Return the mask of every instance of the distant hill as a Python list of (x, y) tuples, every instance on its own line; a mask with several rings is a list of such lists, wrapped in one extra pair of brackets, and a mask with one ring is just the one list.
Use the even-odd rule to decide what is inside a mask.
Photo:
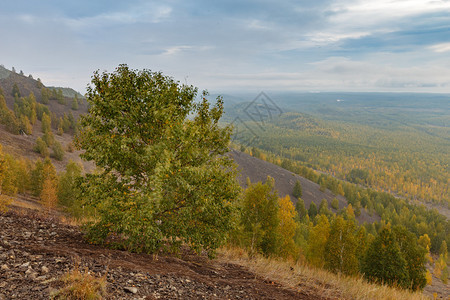
[(0, 66), (0, 79), (4, 79), (9, 77), (12, 72), (2, 66)]
[[(25, 97), (33, 93), (37, 102), (42, 103), (42, 88), (46, 88), (50, 90), (59, 89), (55, 87), (47, 87), (41, 82), (29, 76), (21, 75), (11, 71), (1, 66), (0, 67), (0, 88), (3, 92), (7, 105), (12, 110), (14, 106), (14, 98), (12, 94), (12, 90), (15, 84), (18, 86), (21, 97)], [(70, 88), (59, 88), (62, 90), (65, 104), (62, 104), (55, 100), (50, 100), (48, 104), (49, 110), (59, 117), (66, 113), (72, 112), (75, 118), (78, 118), (80, 114), (87, 112), (87, 104), (82, 95)], [(79, 104), (77, 110), (72, 110), (71, 107), (72, 100), (75, 94), (78, 94)]]
[[(33, 92), (37, 103), (46, 105), (51, 114), (53, 131), (55, 139), (62, 145), (63, 149), (67, 150), (72, 143), (73, 135), (73, 129), (61, 135), (56, 134), (57, 130), (57, 122), (60, 117), (72, 115), (76, 120), (82, 114), (87, 112), (87, 101), (81, 97), (78, 98), (78, 109), (72, 106), (73, 98), (65, 96), (61, 101), (49, 99), (48, 103), (43, 103), (42, 89), (46, 88), (42, 82), (34, 79), (30, 76), (25, 76), (6, 69), (0, 66), (0, 89), (5, 99), (9, 109), (14, 110), (14, 106), (15, 100), (12, 94), (13, 87), (17, 85), (21, 97), (27, 97)], [(0, 142), (5, 152), (35, 160), (43, 157), (33, 150), (37, 138), (42, 136), (41, 125), (41, 121), (37, 120), (32, 127), (32, 134), (17, 135), (12, 133), (7, 130), (5, 125), (0, 125)], [(62, 161), (52, 160), (53, 163), (58, 171), (62, 171), (69, 160), (76, 161), (82, 163), (87, 172), (93, 169), (93, 163), (82, 162), (79, 156), (80, 151), (66, 151)], [(65, 91), (74, 91), (66, 87)]]
[(79, 98), (84, 98), (84, 96), (78, 92), (71, 88), (67, 87), (59, 87), (49, 86), (48, 89), (53, 90), (62, 90), (64, 97), (73, 98), (75, 97), (75, 95)]

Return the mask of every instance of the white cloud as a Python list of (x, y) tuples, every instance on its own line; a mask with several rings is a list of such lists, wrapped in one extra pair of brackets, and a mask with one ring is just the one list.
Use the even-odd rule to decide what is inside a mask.
[(450, 43), (440, 43), (442, 44), (437, 44), (429, 47), (431, 50), (437, 53), (449, 52), (450, 50)]
[(169, 55), (168, 56), (177, 54), (181, 52), (181, 51), (188, 50), (192, 49), (192, 46), (173, 46), (175, 47), (170, 47), (166, 49), (165, 49), (164, 53), (161, 54), (165, 55)]
[(170, 17), (172, 10), (172, 8), (166, 5), (160, 5), (148, 3), (141, 6), (134, 6), (125, 11), (103, 13), (92, 17), (76, 18), (66, 18), (62, 20), (72, 29), (79, 30), (87, 30), (90, 28), (98, 26), (119, 25), (140, 23), (158, 23)]

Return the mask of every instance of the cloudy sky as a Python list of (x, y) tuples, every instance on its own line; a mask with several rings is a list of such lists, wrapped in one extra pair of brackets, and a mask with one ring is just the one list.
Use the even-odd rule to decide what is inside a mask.
[(45, 85), (70, 86), (83, 93), (95, 69), (111, 71), (121, 63), (126, 63), (133, 68), (161, 71), (179, 80), (214, 92), (275, 90), (322, 91), (405, 91), (450, 92), (450, 0), (337, 0), (247, 1), (243, 0), (217, 1), (197, 0), (138, 1), (90, 0), (67, 1), (53, 0), (28, 1), (20, 0), (11, 1), (1, 0), (0, 17), (0, 64), (41, 78)]

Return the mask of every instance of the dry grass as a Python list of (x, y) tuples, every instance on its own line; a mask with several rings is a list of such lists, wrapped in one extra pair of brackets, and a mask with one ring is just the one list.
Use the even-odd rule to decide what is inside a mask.
[(63, 275), (60, 280), (64, 283), (63, 287), (51, 295), (51, 299), (83, 299), (90, 300), (103, 299), (106, 295), (106, 287), (107, 283), (106, 279), (106, 275), (100, 277), (96, 277), (90, 274), (89, 270), (80, 271), (77, 265), (73, 270)]
[(27, 209), (38, 210), (38, 211), (42, 210), (42, 206), (38, 203), (31, 201), (27, 201), (27, 200), (16, 197), (17, 198), (13, 198), (11, 205), (19, 208), (23, 208)]
[(248, 268), (253, 272), (258, 275), (269, 280), (277, 282), (283, 285), (298, 291), (302, 291), (307, 294), (320, 295), (325, 298), (336, 299), (403, 299), (407, 300), (424, 299), (429, 299), (421, 293), (413, 293), (405, 290), (401, 290), (386, 286), (378, 285), (369, 283), (361, 277), (351, 277), (333, 274), (322, 269), (316, 269), (304, 264), (289, 262), (284, 261), (280, 259), (267, 258), (260, 256), (250, 258), (244, 250), (233, 248), (223, 248), (218, 251), (218, 259), (224, 261), (237, 264)]

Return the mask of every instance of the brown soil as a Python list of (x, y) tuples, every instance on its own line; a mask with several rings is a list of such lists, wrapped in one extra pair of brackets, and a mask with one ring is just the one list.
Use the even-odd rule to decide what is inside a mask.
[[(93, 274), (100, 276), (106, 275), (107, 283), (107, 299), (276, 299), (323, 299), (320, 295), (309, 292), (292, 290), (258, 276), (241, 266), (209, 259), (204, 256), (197, 256), (186, 249), (179, 257), (162, 255), (156, 256), (107, 249), (85, 242), (83, 235), (77, 227), (59, 223), (55, 218), (46, 217), (30, 211), (16, 210), (0, 215), (0, 299), (48, 299), (52, 292), (61, 287), (62, 283), (58, 280), (63, 274), (77, 266), (81, 270), (87, 269)], [(133, 292), (131, 288), (137, 288)]]

